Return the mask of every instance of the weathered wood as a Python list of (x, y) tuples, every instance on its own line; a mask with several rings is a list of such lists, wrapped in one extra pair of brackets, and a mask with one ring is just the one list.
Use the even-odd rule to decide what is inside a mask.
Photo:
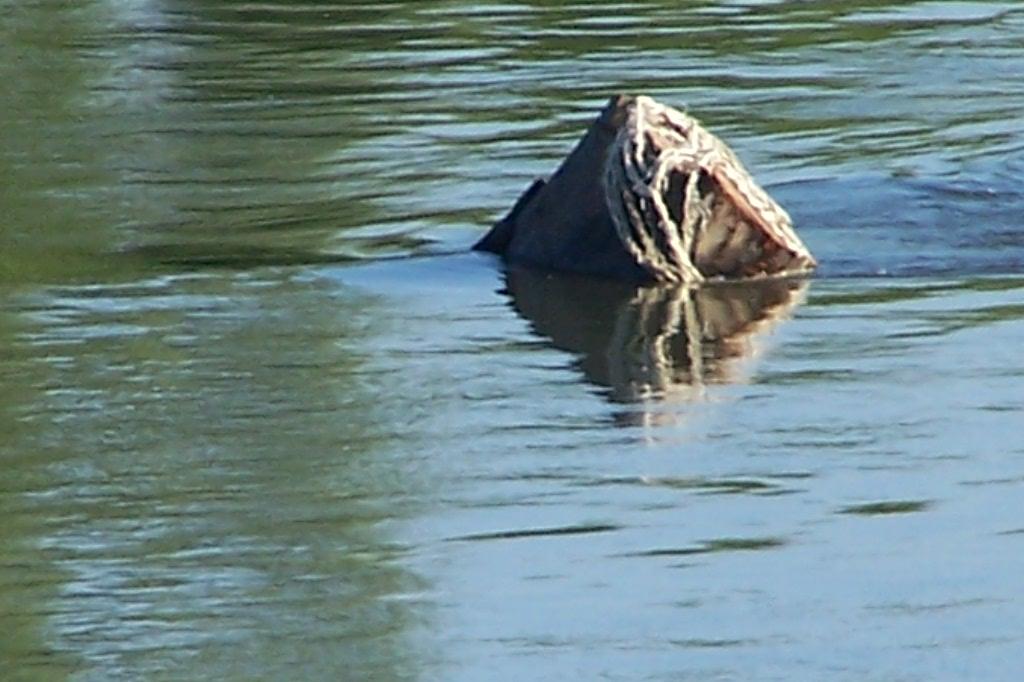
[(547, 181), (537, 180), (520, 198), (509, 212), (474, 248), (501, 254), (510, 261), (555, 270), (609, 276), (632, 281), (643, 281), (649, 279), (644, 269), (635, 262), (622, 246), (606, 206), (603, 179), (607, 154), (624, 122), (631, 98), (619, 97), (612, 100), (563, 163)]
[(729, 279), (805, 273), (817, 264), (794, 232), (788, 216), (752, 179), (729, 148), (689, 116), (645, 98), (615, 96), (549, 180), (536, 180), (509, 211), (474, 248), (503, 255), (509, 261), (547, 269), (611, 277), (637, 282), (661, 281), (693, 283), (709, 279)]

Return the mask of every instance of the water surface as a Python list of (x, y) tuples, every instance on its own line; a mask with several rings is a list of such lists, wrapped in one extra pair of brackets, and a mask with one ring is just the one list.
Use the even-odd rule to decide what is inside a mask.
[[(0, 464), (0, 665), (9, 680), (260, 679), (474, 680), (487, 679), (1016, 679), (1023, 658), (1024, 480), (1024, 297), (1024, 135), (1024, 11), (1006, 2), (437, 3), (209, 2), (203, 0), (4, 4), (0, 38)], [(623, 90), (685, 106), (727, 140), (790, 212), (823, 267), (813, 282), (687, 290), (646, 289), (522, 270), (465, 250), (535, 177), (552, 171), (608, 96)]]

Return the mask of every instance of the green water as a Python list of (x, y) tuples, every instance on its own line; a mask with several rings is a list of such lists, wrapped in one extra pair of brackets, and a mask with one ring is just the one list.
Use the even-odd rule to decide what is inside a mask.
[[(1024, 12), (1013, 2), (960, 2), (280, 3), (135, 0), (0, 4), (0, 633), (0, 679), (21, 680), (1017, 679), (1024, 642), (1024, 447), (1024, 298), (1024, 136)], [(514, 269), (466, 249), (536, 176), (550, 172), (612, 92), (644, 93), (687, 108), (728, 141), (787, 209), (823, 267), (809, 286), (649, 291)]]

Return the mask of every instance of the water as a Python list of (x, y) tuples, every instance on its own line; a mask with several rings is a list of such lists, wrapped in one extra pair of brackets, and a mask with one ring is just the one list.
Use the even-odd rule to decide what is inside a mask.
[[(1024, 11), (1002, 2), (422, 3), (110, 1), (4, 4), (0, 26), (0, 519), (0, 667), (3, 680), (266, 679), (467, 680), (494, 679), (1017, 679), (1023, 642), (1024, 425), (1023, 162)], [(646, 93), (689, 109), (729, 142), (790, 212), (823, 268), (807, 286), (718, 288), (700, 293), (643, 289), (516, 270), (466, 249), (536, 176), (550, 172), (613, 91)]]

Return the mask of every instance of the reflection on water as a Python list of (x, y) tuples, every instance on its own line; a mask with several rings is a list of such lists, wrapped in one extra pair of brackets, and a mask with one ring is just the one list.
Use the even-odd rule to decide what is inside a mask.
[[(360, 346), (373, 320), (364, 302), (352, 300), (343, 319), (307, 289), (243, 276), (232, 282), (198, 277), (64, 292), (23, 314), (40, 319), (35, 331), (21, 333), (19, 345), (40, 350), (41, 394), (12, 408), (11, 420), (22, 427), (0, 449), (10, 473), (6, 477), (3, 580), (8, 626), (26, 639), (9, 642), (7, 655), (32, 675), (56, 674), (63, 668), (102, 671), (103, 678), (134, 678), (176, 671), (182, 678), (271, 676), (325, 679), (347, 674), (405, 679), (431, 659), (408, 642), (423, 620), (416, 607), (425, 582), (399, 565), (406, 547), (384, 528), (414, 511), (423, 473), (373, 415), (376, 400), (359, 385)], [(386, 451), (393, 449), (403, 462), (387, 463)], [(271, 289), (276, 305), (265, 307)], [(380, 379), (372, 391), (388, 390)]]
[[(822, 255), (827, 274), (875, 273), (882, 250), (845, 248), (848, 235), (868, 229), (872, 240), (892, 238), (873, 226), (897, 223), (906, 252), (920, 250), (948, 232), (907, 216), (944, 198), (929, 190), (899, 211), (900, 201), (874, 206), (892, 176), (922, 176), (949, 189), (978, 184), (1003, 209), (981, 226), (981, 233), (1012, 226), (1022, 200), (1014, 182), (1024, 150), (1014, 115), (1024, 103), (1019, 37), (1024, 17), (1016, 3), (741, 2), (720, 6), (666, 2), (627, 3), (613, 11), (600, 4), (454, 2), (441, 7), (398, 1), (373, 6), (329, 1), (245, 3), (147, 0), (129, 3), (94, 2), (80, 8), (21, 5), (0, 24), (0, 77), (20, 86), (3, 92), (4, 235), (17, 228), (35, 236), (0, 254), (0, 273), (7, 281), (83, 277), (103, 266), (118, 271), (129, 261), (99, 259), (110, 251), (151, 254), (175, 270), (191, 266), (279, 264), (418, 252), (467, 244), (533, 180), (560, 160), (612, 91), (642, 92), (689, 108), (730, 141), (765, 183), (816, 181), (784, 197), (814, 252)], [(852, 173), (869, 173), (874, 187), (848, 188)], [(972, 270), (987, 265), (980, 257), (969, 261)]]
[(743, 361), (757, 354), (758, 345), (780, 319), (787, 317), (804, 296), (806, 281), (775, 279), (743, 283), (717, 283), (698, 289), (683, 287), (643, 287), (624, 283), (514, 268), (507, 273), (508, 290), (514, 309), (530, 322), (536, 333), (550, 338), (554, 346), (580, 355), (579, 363), (588, 381), (611, 388), (611, 397), (618, 402), (699, 400), (705, 384), (744, 381)]
[[(0, 26), (0, 676), (9, 680), (312, 679), (1016, 679), (1020, 672), (1022, 544), (1022, 282), (1024, 11), (1016, 2), (746, 1), (691, 3), (417, 2), (98, 0), (94, 2), (5, 3)], [(622, 90), (685, 106), (726, 139), (787, 208), (824, 267), (809, 291), (774, 282), (689, 292), (581, 282), (510, 270), (479, 254), (413, 257), (464, 251), (535, 177), (557, 165), (609, 95)]]

